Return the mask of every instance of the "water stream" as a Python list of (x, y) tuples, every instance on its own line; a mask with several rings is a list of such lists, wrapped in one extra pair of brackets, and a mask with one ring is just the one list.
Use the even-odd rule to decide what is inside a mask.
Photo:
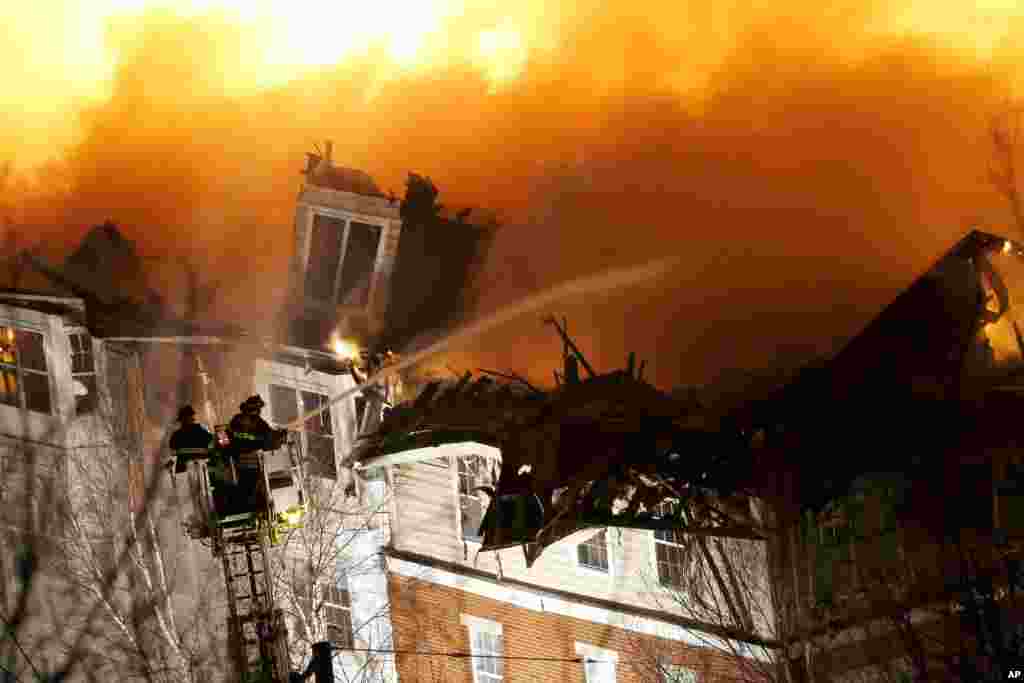
[(300, 428), (306, 421), (319, 415), (334, 405), (370, 386), (445, 350), (452, 345), (474, 338), (522, 315), (544, 309), (556, 302), (569, 297), (623, 288), (653, 280), (667, 274), (679, 260), (670, 258), (630, 267), (611, 270), (561, 283), (543, 291), (528, 296), (504, 307), (447, 335), (424, 349), (402, 358), (399, 362), (385, 366), (367, 378), (364, 382), (337, 395), (324, 405), (298, 418), (285, 427), (290, 430)]

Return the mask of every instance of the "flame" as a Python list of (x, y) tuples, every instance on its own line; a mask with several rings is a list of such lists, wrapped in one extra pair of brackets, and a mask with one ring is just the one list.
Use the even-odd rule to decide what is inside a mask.
[[(248, 73), (231, 75), (234, 80), (244, 81), (243, 89), (277, 86), (314, 69), (334, 65), (375, 48), (384, 48), (392, 73), (453, 60), (468, 60), (491, 78), (492, 85), (498, 85), (520, 76), (529, 49), (523, 29), (507, 18), (495, 22), (482, 19), (469, 28), (471, 48), (459, 50), (460, 41), (448, 41), (445, 30), (468, 10), (473, 0), (380, 0), (355, 3), (308, 0), (180, 0), (173, 5), (173, 14), (188, 17), (220, 17), (240, 29), (245, 45), (256, 53), (246, 56)], [(152, 10), (164, 10), (166, 0), (101, 0), (89, 4), (91, 11), (80, 10), (75, 29), (79, 34), (71, 44), (80, 46), (83, 55), (67, 55), (68, 66), (85, 56), (96, 76), (110, 80), (114, 69), (114, 55), (100, 65), (95, 55), (103, 53), (104, 37), (113, 21), (138, 26), (137, 18)]]
[(477, 52), (492, 85), (492, 90), (504, 83), (514, 80), (519, 77), (524, 69), (527, 53), (521, 30), (510, 21), (507, 20), (496, 28), (480, 32), (477, 41)]
[(354, 341), (337, 337), (332, 341), (332, 348), (335, 354), (342, 358), (349, 360), (355, 360), (359, 358), (360, 352), (358, 345)]

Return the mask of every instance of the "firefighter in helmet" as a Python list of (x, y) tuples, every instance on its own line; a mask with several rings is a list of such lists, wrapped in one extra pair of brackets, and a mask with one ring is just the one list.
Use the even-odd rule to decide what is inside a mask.
[(281, 446), (286, 430), (275, 430), (261, 417), (260, 413), (265, 404), (262, 398), (258, 395), (254, 395), (245, 400), (240, 406), (240, 413), (233, 417), (229, 426), (233, 446), (236, 453), (243, 454), (251, 453), (257, 450), (275, 450)]
[(174, 472), (179, 474), (185, 472), (189, 461), (208, 457), (212, 446), (213, 435), (197, 422), (195, 411), (189, 404), (180, 409), (177, 420), (182, 426), (171, 435), (169, 446), (175, 456), (173, 460), (168, 462), (168, 468), (175, 462)]
[(231, 419), (229, 426), (230, 437), (229, 456), (238, 467), (238, 486), (233, 495), (237, 503), (248, 509), (256, 508), (261, 510), (266, 506), (265, 492), (259, 484), (259, 469), (258, 460), (243, 457), (261, 450), (275, 450), (282, 445), (287, 430), (275, 430), (261, 417), (260, 413), (265, 404), (260, 395), (254, 395), (245, 400), (240, 406), (240, 412)]

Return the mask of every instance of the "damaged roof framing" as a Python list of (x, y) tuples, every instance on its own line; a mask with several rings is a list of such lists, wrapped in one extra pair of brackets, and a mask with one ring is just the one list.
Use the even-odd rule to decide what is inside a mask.
[[(522, 545), (530, 567), (545, 548), (581, 528), (610, 526), (686, 530), (692, 533), (758, 539), (763, 535), (738, 487), (752, 466), (752, 453), (742, 435), (728, 429), (710, 431), (687, 426), (694, 404), (666, 395), (644, 381), (632, 355), (626, 369), (598, 375), (559, 324), (551, 320), (565, 344), (563, 383), (556, 389), (545, 393), (514, 377), (502, 382), (468, 373), (448, 387), (432, 382), (413, 403), (397, 406), (385, 419), (378, 430), (361, 441), (354, 456), (359, 468), (416, 462), (444, 455), (500, 453), (501, 467), (481, 529), (484, 551)], [(578, 365), (582, 365), (590, 376), (580, 379)], [(663, 506), (665, 501), (677, 501), (679, 505)]]

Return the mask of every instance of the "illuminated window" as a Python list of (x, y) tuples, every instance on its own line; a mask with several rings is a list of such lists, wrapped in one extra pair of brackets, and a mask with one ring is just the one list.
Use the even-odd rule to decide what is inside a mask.
[(325, 408), (320, 414), (307, 420), (303, 430), (297, 432), (302, 449), (307, 473), (311, 475), (331, 479), (337, 479), (337, 471), (335, 455), (335, 444), (328, 395), (272, 384), (269, 386), (271, 422), (280, 427), (293, 423), (300, 416), (321, 408)]
[(482, 540), (479, 530), (486, 507), (485, 493), (476, 489), (483, 486), (493, 486), (498, 472), (498, 465), (496, 461), (477, 455), (457, 457), (458, 471), (458, 489), (462, 539), (477, 542)]
[(601, 530), (591, 535), (588, 539), (577, 546), (577, 556), (579, 567), (605, 573), (609, 572), (609, 558), (607, 534), (607, 530)]
[[(653, 532), (654, 538), (654, 549), (659, 581), (662, 585), (675, 588), (682, 588), (686, 566), (686, 550), (682, 533), (676, 530), (656, 530)], [(657, 510), (660, 514), (666, 516), (672, 514), (672, 503), (662, 503)]]
[(71, 350), (72, 377), (74, 389), (76, 415), (90, 414), (96, 411), (98, 404), (96, 374), (92, 340), (91, 336), (86, 333), (69, 334)]
[(0, 403), (41, 413), (52, 414), (50, 381), (44, 348), (43, 335), (39, 333), (10, 327), (0, 327)]
[(474, 683), (491, 683), (502, 681), (504, 676), (503, 656), (503, 629), (500, 623), (481, 618), (463, 614), (460, 621), (468, 628), (471, 651)]
[(371, 284), (381, 240), (382, 226), (316, 213), (313, 217), (309, 238), (310, 248), (305, 283), (306, 298), (332, 306), (340, 305), (364, 307), (369, 303)]

